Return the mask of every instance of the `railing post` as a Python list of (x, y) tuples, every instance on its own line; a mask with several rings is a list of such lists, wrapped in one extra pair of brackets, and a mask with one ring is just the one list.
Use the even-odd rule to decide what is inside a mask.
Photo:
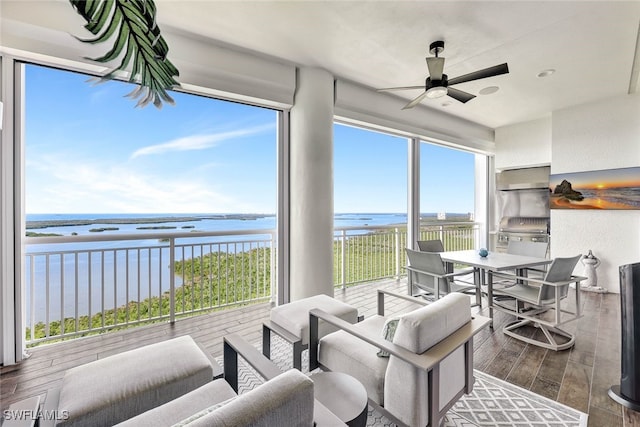
[(341, 230), (341, 285), (343, 290), (346, 289), (346, 259), (345, 255), (346, 251), (345, 249), (346, 245), (346, 230)]
[(395, 249), (396, 269), (396, 279), (399, 280), (401, 275), (401, 241), (400, 237), (399, 228), (395, 227), (397, 228), (394, 228)]
[(439, 236), (440, 240), (444, 243), (442, 244), (445, 245), (445, 250), (456, 250), (457, 248), (448, 249), (446, 246), (444, 236), (445, 238), (444, 227), (442, 224), (438, 225), (439, 229)]
[(170, 253), (169, 270), (170, 278), (169, 276), (170, 286), (170, 307), (169, 320), (171, 324), (175, 323), (175, 238), (170, 238), (169, 241), (170, 246), (169, 247)]
[(277, 286), (276, 281), (277, 274), (276, 269), (276, 262), (275, 239), (275, 233), (272, 232), (270, 235), (271, 237), (270, 248), (270, 303), (273, 304), (275, 303), (275, 290)]

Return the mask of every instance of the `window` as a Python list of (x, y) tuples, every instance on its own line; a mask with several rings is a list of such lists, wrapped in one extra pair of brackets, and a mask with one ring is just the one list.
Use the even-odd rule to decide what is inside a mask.
[(423, 142), (420, 147), (420, 210), (422, 218), (462, 219), (468, 220), (474, 211), (475, 175), (475, 155), (471, 153)]
[[(36, 237), (50, 235), (91, 237), (82, 241), (70, 236), (67, 243), (41, 244), (33, 238), (26, 247), (25, 259), (27, 339), (31, 343), (111, 328), (257, 300), (268, 300), (272, 294), (272, 253), (276, 215), (278, 112), (270, 109), (182, 93), (174, 93), (175, 106), (135, 108), (133, 101), (123, 96), (135, 86), (114, 80), (94, 86), (87, 83), (88, 75), (28, 64), (24, 66), (24, 99), (25, 197), (27, 234)], [(220, 232), (205, 238), (188, 235), (193, 231)], [(157, 234), (176, 232), (186, 236), (175, 238)], [(134, 234), (136, 238), (117, 239), (119, 234)], [(247, 233), (223, 234), (244, 229)], [(175, 299), (169, 304), (170, 293), (175, 293)], [(269, 229), (268, 233), (249, 232)]]

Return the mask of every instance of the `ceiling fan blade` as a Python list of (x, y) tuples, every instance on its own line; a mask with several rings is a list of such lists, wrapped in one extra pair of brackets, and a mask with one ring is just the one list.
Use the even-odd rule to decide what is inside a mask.
[(457, 84), (474, 80), (482, 79), (494, 76), (508, 73), (509, 71), (507, 63), (506, 63), (480, 70), (460, 76), (455, 78), (449, 79), (448, 84), (449, 86)]
[(422, 101), (426, 96), (427, 92), (425, 90), (424, 92), (410, 102), (401, 109), (403, 110), (412, 108)]
[(425, 85), (421, 85), (419, 86), (413, 86), (397, 87), (383, 88), (377, 89), (375, 90), (379, 92), (384, 91), (405, 90), (418, 89), (422, 89), (424, 90)]
[(426, 60), (429, 71), (431, 81), (437, 80), (441, 80), (443, 72), (445, 58), (441, 57), (427, 57)]
[(459, 90), (454, 88), (448, 87), (447, 90), (448, 90), (447, 95), (463, 103), (465, 103), (474, 98), (475, 98), (475, 95)]

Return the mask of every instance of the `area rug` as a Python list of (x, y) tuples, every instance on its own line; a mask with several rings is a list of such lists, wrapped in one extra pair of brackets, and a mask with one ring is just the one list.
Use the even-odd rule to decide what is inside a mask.
[[(447, 427), (483, 427), (487, 426), (506, 427), (587, 427), (587, 414), (481, 372), (474, 370), (475, 383), (473, 393), (463, 396), (447, 414), (442, 426)], [(283, 370), (290, 369), (292, 365), (291, 346), (272, 336), (272, 360)], [(239, 362), (239, 392), (245, 392), (263, 383), (263, 379), (248, 365), (240, 357)], [(396, 425), (369, 406), (367, 426), (376, 427), (392, 427)], [(302, 372), (308, 372), (308, 351), (303, 351)]]

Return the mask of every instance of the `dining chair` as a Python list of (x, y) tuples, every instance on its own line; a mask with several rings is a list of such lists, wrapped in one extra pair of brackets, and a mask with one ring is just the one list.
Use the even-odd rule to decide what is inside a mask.
[[(509, 254), (526, 256), (538, 258), (546, 258), (548, 251), (548, 242), (539, 242), (523, 241), (509, 240), (507, 248), (507, 253)], [(493, 284), (494, 292), (494, 299), (501, 300), (510, 299), (512, 298), (498, 294), (494, 291), (515, 285), (515, 281), (508, 279), (500, 279), (494, 276)], [(539, 279), (543, 279), (547, 266), (540, 268), (529, 268), (520, 270), (520, 274), (525, 275), (528, 277), (534, 277)], [(517, 274), (517, 271), (508, 271), (512, 274)]]
[[(417, 241), (417, 245), (419, 250), (423, 252), (435, 252), (439, 253), (445, 251), (444, 245), (442, 239), (432, 239), (430, 240), (421, 240)], [(469, 275), (464, 278), (462, 273), (458, 279), (459, 282), (464, 282), (468, 284), (474, 284), (475, 276), (474, 277), (475, 269), (466, 267), (464, 268), (455, 268), (451, 267), (447, 269), (447, 272), (463, 273)]]
[(439, 239), (434, 239), (432, 240), (421, 240), (417, 241), (417, 245), (419, 250), (425, 252), (445, 252), (443, 241)]
[[(494, 305), (494, 309), (516, 316), (517, 320), (504, 327), (503, 332), (507, 335), (528, 343), (557, 351), (569, 348), (575, 343), (575, 335), (559, 328), (567, 323), (582, 317), (580, 310), (580, 298), (579, 283), (586, 278), (572, 275), (574, 269), (581, 255), (565, 258), (555, 258), (542, 279), (524, 276), (520, 276), (504, 273), (493, 273), (497, 277), (510, 279), (514, 282), (513, 286), (493, 291), (496, 294), (509, 296), (515, 300), (515, 305)], [(563, 300), (567, 299), (570, 283), (576, 283), (575, 296), (575, 311), (571, 311), (566, 307), (561, 306)], [(527, 325), (531, 325), (540, 329), (544, 336), (545, 340), (535, 338), (540, 334), (526, 335), (519, 334), (515, 331)], [(565, 337), (565, 342), (558, 342), (557, 336)]]
[(455, 280), (457, 276), (466, 276), (468, 272), (447, 272), (446, 267), (439, 253), (416, 251), (407, 248), (406, 251), (408, 259), (408, 264), (406, 268), (408, 271), (408, 291), (409, 295), (421, 295), (428, 294), (437, 299), (451, 292), (463, 292), (474, 291), (479, 298), (479, 293), (480, 289), (479, 285), (466, 283)]

